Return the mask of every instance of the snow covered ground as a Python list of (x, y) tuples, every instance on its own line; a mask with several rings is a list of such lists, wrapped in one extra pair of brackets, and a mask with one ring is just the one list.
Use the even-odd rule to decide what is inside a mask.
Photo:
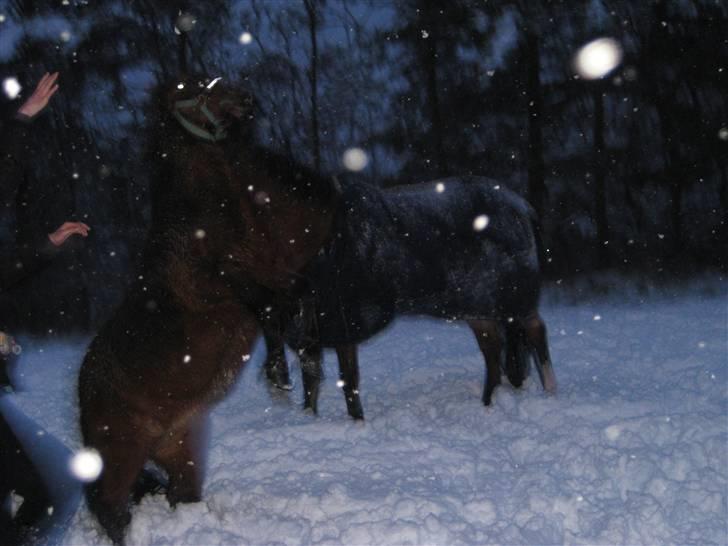
[[(302, 396), (297, 364), (292, 366), (297, 388), (289, 394), (269, 389), (260, 371), (264, 349), (257, 350), (233, 393), (214, 412), (212, 438), (203, 502), (171, 510), (162, 496), (147, 498), (135, 509), (128, 544), (181, 545), (246, 544), (727, 544), (728, 538), (728, 302), (723, 287), (711, 296), (693, 292), (679, 297), (651, 296), (645, 301), (621, 301), (615, 296), (577, 305), (552, 303), (544, 306), (560, 392), (555, 398), (545, 396), (534, 374), (521, 392), (506, 385), (497, 392), (493, 408), (485, 409), (480, 403), (484, 366), (469, 329), (463, 325), (416, 319), (403, 320), (361, 349), (362, 393), (366, 422), (357, 424), (347, 416), (343, 396), (336, 387), (336, 361), (332, 353), (326, 353), (327, 379), (321, 395), (319, 417), (300, 411)], [(27, 414), (74, 449), (79, 447), (75, 386), (77, 371), (87, 339), (69, 343), (28, 343), (21, 365), (27, 390), (15, 396), (15, 403)], [(109, 543), (83, 505), (63, 541), (69, 545)]]

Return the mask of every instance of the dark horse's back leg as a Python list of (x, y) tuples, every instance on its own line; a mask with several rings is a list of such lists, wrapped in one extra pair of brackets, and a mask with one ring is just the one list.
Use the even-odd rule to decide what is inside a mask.
[(304, 409), (311, 409), (314, 414), (318, 414), (317, 405), (321, 379), (322, 377), (322, 348), (317, 345), (313, 345), (299, 351), (299, 357), (302, 373), (302, 378), (304, 393)]
[(285, 354), (285, 348), (283, 334), (284, 329), (283, 324), (283, 317), (280, 310), (269, 307), (264, 311), (259, 311), (257, 314), (263, 331), (263, 335), (266, 347), (266, 359), (264, 363), (264, 370), (269, 381), (276, 387), (285, 390), (292, 390), (288, 365)]
[(544, 322), (537, 312), (522, 320), (525, 337), (535, 356), (536, 367), (544, 390), (555, 395), (557, 388), (557, 384), (551, 361), (548, 345), (546, 328)]
[(498, 322), (494, 320), (472, 320), (467, 322), (474, 333), (480, 349), (485, 359), (486, 365), (486, 370), (485, 383), (482, 400), (485, 406), (491, 405), (493, 391), (501, 383), (501, 354), (503, 346), (502, 336), (499, 327)]
[(340, 375), (340, 384), (344, 393), (349, 415), (355, 419), (364, 419), (363, 411), (359, 395), (359, 373), (357, 349), (356, 344), (337, 346), (336, 350), (339, 363)]
[(276, 387), (285, 390), (291, 390), (292, 388), (288, 366), (285, 354), (284, 342), (280, 331), (273, 327), (266, 326), (264, 329), (264, 337), (267, 354), (264, 366), (266, 376), (271, 383)]

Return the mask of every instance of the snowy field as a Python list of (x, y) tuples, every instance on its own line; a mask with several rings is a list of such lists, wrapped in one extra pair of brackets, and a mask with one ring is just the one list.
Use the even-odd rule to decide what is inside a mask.
[[(501, 387), (490, 410), (480, 404), (484, 366), (471, 333), (463, 324), (404, 319), (363, 347), (360, 356), (365, 423), (351, 421), (336, 385), (337, 371), (334, 354), (326, 353), (327, 378), (322, 391), (319, 417), (301, 411), (302, 393), (297, 363), (291, 366), (297, 384), (290, 394), (269, 389), (260, 371), (264, 351), (260, 346), (231, 395), (214, 410), (212, 438), (203, 502), (171, 510), (162, 496), (147, 498), (136, 508), (128, 535), (129, 545), (300, 544), (728, 544), (728, 300), (721, 288), (711, 295), (692, 293), (677, 297), (655, 296), (623, 302), (614, 296), (576, 305), (555, 302), (544, 306), (559, 389), (557, 397), (545, 397), (534, 373), (522, 391)], [(77, 372), (87, 340), (61, 344), (29, 342), (21, 364), (26, 390), (14, 397), (19, 408), (74, 449), (79, 447), (75, 386)], [(70, 546), (109, 543), (83, 505), (62, 542)]]

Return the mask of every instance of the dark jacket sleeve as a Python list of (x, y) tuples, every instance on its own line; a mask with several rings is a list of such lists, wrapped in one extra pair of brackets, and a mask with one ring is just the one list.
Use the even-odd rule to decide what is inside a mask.
[(36, 241), (22, 245), (12, 254), (4, 254), (0, 255), (0, 293), (6, 291), (25, 278), (45, 266), (59, 251), (46, 236), (45, 241), (41, 240)]
[[(9, 215), (16, 206), (18, 191), (27, 173), (26, 161), (32, 160), (28, 155), (28, 136), (30, 121), (27, 117), (19, 115), (4, 124), (0, 141), (0, 215)], [(15, 248), (0, 248), (0, 294), (45, 265), (58, 251), (45, 234), (41, 234), (35, 239), (19, 245)]]

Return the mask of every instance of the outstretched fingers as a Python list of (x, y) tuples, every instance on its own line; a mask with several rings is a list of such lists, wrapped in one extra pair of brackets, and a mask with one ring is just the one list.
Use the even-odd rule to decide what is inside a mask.
[(51, 242), (56, 246), (60, 246), (64, 244), (68, 238), (74, 235), (79, 235), (86, 238), (91, 228), (86, 224), (82, 222), (65, 222), (55, 231), (48, 236)]

